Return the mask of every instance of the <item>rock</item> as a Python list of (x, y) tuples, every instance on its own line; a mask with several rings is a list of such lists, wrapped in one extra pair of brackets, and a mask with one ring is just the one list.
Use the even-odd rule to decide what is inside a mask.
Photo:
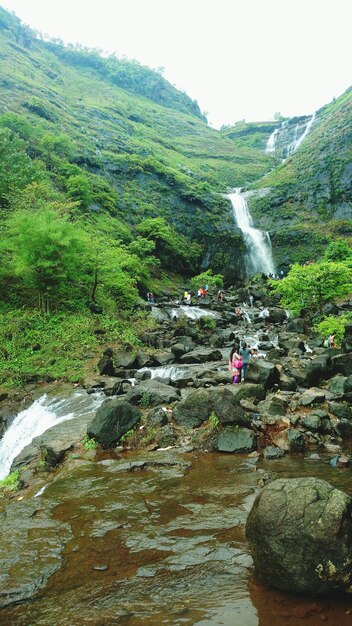
[(124, 400), (115, 399), (113, 400), (106, 400), (98, 409), (94, 418), (87, 428), (87, 433), (90, 438), (93, 438), (105, 447), (107, 447), (118, 441), (127, 431), (132, 429), (137, 423), (141, 417), (141, 412), (136, 408)]
[(322, 594), (335, 591), (350, 591), (352, 574), (352, 502), (349, 496), (326, 482), (315, 478), (295, 478), (293, 479), (278, 479), (267, 485), (256, 499), (247, 520), (246, 532), (257, 573), (267, 583), (282, 590), (313, 594)]
[(343, 353), (351, 353), (352, 351), (352, 323), (348, 323), (345, 327), (345, 330), (341, 348)]
[(143, 382), (130, 390), (125, 397), (126, 402), (129, 402), (133, 404), (138, 404), (142, 406), (149, 407), (161, 405), (168, 405), (180, 399), (180, 394), (179, 390), (153, 379), (152, 380)]
[(350, 353), (340, 354), (332, 357), (333, 365), (335, 374), (341, 374), (347, 377), (352, 375), (352, 352), (348, 352)]
[(288, 439), (290, 450), (293, 452), (300, 452), (304, 450), (305, 444), (304, 436), (302, 432), (300, 430), (296, 429), (290, 429), (288, 432)]
[(329, 391), (336, 396), (342, 396), (346, 393), (352, 392), (352, 376), (347, 377), (340, 374), (339, 374), (330, 379), (327, 386)]
[[(147, 412), (147, 418), (146, 416), (147, 423), (154, 427), (160, 427), (164, 426), (168, 423), (168, 419), (169, 413), (166, 407), (157, 407)], [(171, 410), (170, 413), (171, 415)]]
[(319, 417), (319, 416), (311, 414), (301, 420), (301, 425), (306, 429), (310, 431), (315, 432), (319, 431), (321, 427), (321, 421)]
[(194, 428), (198, 426), (209, 418), (212, 412), (214, 412), (222, 424), (245, 424), (249, 423), (249, 418), (240, 404), (240, 397), (232, 393), (230, 386), (226, 387), (213, 389), (199, 389), (191, 393), (183, 400), (174, 406), (173, 413), (173, 419), (180, 425), (187, 428)]
[(98, 370), (100, 375), (113, 376), (115, 376), (115, 368), (113, 360), (112, 354), (110, 354), (110, 349), (109, 349), (105, 351), (103, 356), (99, 361), (97, 365)]
[(179, 364), (193, 364), (202, 363), (210, 361), (222, 361), (222, 354), (219, 349), (215, 349), (200, 348), (189, 352), (185, 354), (179, 358)]
[(153, 357), (156, 364), (157, 365), (163, 366), (174, 362), (175, 360), (175, 355), (170, 351), (171, 352), (165, 351), (159, 351), (154, 353)]
[(318, 403), (323, 403), (325, 400), (325, 395), (326, 395), (324, 390), (318, 388), (312, 387), (304, 392), (300, 398), (300, 404), (304, 406), (309, 406)]
[(249, 363), (246, 376), (246, 382), (249, 382), (261, 384), (266, 389), (272, 388), (275, 384), (279, 383), (279, 372), (275, 364), (265, 361), (261, 359), (252, 359)]
[(329, 378), (333, 370), (333, 366), (332, 361), (329, 355), (321, 355), (314, 358), (307, 366), (305, 375), (306, 383), (313, 386), (319, 383), (320, 380)]
[(256, 445), (256, 437), (253, 431), (246, 428), (234, 427), (226, 427), (220, 434), (214, 444), (214, 447), (220, 452), (233, 452), (231, 453), (247, 452), (253, 450)]
[(336, 402), (333, 401), (328, 403), (329, 410), (333, 415), (341, 419), (352, 420), (352, 411), (350, 405), (345, 402)]
[(278, 459), (284, 456), (284, 450), (278, 447), (274, 446), (267, 446), (264, 450), (264, 458), (270, 460)]

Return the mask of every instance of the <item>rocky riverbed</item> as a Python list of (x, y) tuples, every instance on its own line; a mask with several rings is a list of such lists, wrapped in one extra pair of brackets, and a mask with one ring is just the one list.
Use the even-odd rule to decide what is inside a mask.
[[(108, 347), (98, 365), (97, 375), (84, 381), (85, 392), (57, 389), (58, 397), (73, 398), (72, 416), (35, 437), (12, 461), (12, 470), (19, 469), (24, 490), (15, 494), (11, 503), (1, 502), (3, 537), (0, 547), (3, 566), (1, 600), (6, 624), (107, 624), (190, 623), (231, 623), (233, 612), (241, 615), (240, 624), (257, 625), (255, 604), (262, 605), (262, 599), (252, 600), (248, 588), (255, 589), (255, 597), (265, 592), (252, 577), (252, 564), (243, 528), (254, 497), (275, 476), (315, 476), (330, 480), (348, 493), (349, 450), (352, 427), (352, 356), (349, 326), (343, 351), (324, 348), (322, 338), (309, 330), (304, 319), (292, 319), (259, 287), (254, 307), (242, 306), (241, 316), (233, 312), (239, 295), (228, 296), (227, 303), (204, 302), (186, 317), (184, 309), (165, 303), (154, 308), (161, 328), (148, 338), (149, 348), (135, 353), (116, 353)], [(244, 384), (232, 385), (227, 367), (228, 355), (236, 337), (258, 348), (260, 358), (251, 361)], [(14, 403), (23, 399), (1, 395), (3, 422), (11, 423)], [(330, 612), (322, 602), (312, 613), (312, 626)], [(101, 444), (97, 450), (84, 450), (82, 440), (88, 434)], [(348, 602), (341, 601), (337, 612), (340, 624), (347, 623)], [(77, 395), (84, 393), (85, 408), (78, 408)], [(288, 602), (294, 611), (305, 602)], [(24, 398), (26, 407), (32, 398)]]

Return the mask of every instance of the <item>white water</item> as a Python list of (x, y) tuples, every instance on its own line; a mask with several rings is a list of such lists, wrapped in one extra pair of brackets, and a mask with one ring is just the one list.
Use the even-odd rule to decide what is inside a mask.
[(220, 316), (219, 313), (215, 312), (205, 309), (194, 306), (182, 305), (177, 308), (173, 308), (171, 311), (171, 320), (175, 317), (185, 316), (193, 320), (197, 320), (201, 318), (206, 316), (216, 318)]
[(247, 275), (251, 275), (259, 273), (263, 273), (267, 275), (276, 273), (273, 259), (270, 239), (268, 233), (254, 228), (252, 218), (250, 214), (248, 205), (239, 188), (235, 192), (228, 195), (231, 201), (234, 215), (237, 225), (243, 234), (247, 245), (248, 253), (248, 260)]
[[(305, 126), (304, 132), (299, 136), (299, 132), (304, 126), (302, 123), (295, 126), (293, 140), (287, 145), (286, 149), (281, 148), (281, 152), (283, 152), (283, 156), (286, 158), (294, 153), (305, 139), (315, 121), (316, 114), (315, 111)], [(276, 151), (279, 151), (280, 145), (285, 145), (285, 137), (287, 132), (287, 128), (289, 124), (287, 120), (282, 122), (281, 126), (275, 129), (271, 134), (268, 139), (265, 151), (268, 154), (276, 155)]]
[(139, 372), (144, 372), (146, 371), (151, 373), (151, 379), (157, 378), (169, 378), (173, 380), (176, 380), (182, 377), (186, 372), (188, 368), (173, 366), (168, 366), (164, 367), (159, 367), (151, 368), (145, 367), (140, 369)]
[(85, 391), (77, 391), (72, 396), (64, 398), (49, 398), (46, 394), (37, 400), (28, 408), (18, 414), (4, 435), (0, 443), (0, 479), (4, 478), (8, 475), (13, 461), (23, 449), (25, 447), (30, 444), (32, 440), (40, 435), (53, 426), (60, 423), (88, 413), (94, 412), (100, 405), (104, 398), (100, 396), (87, 395)]

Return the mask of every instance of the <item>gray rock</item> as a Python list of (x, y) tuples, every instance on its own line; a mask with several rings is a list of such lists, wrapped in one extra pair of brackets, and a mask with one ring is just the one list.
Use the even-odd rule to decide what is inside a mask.
[(333, 401), (328, 404), (330, 412), (335, 416), (341, 419), (351, 420), (352, 418), (352, 411), (350, 405), (345, 402), (339, 402)]
[(236, 453), (252, 451), (256, 446), (256, 437), (253, 431), (246, 428), (234, 427), (226, 427), (220, 434), (214, 444), (215, 449), (221, 452), (227, 452)]
[(320, 430), (321, 426), (321, 421), (318, 415), (309, 415), (308, 416), (301, 420), (301, 425), (306, 429), (313, 432), (317, 432)]
[(309, 406), (318, 403), (323, 403), (325, 400), (326, 394), (324, 390), (318, 388), (312, 387), (304, 392), (300, 398), (300, 404), (304, 406)]
[(249, 364), (247, 371), (246, 378), (246, 382), (249, 382), (261, 384), (266, 389), (272, 388), (275, 384), (279, 383), (279, 372), (275, 364), (265, 361), (261, 359), (252, 359)]
[(267, 485), (256, 499), (247, 520), (246, 534), (258, 575), (269, 584), (282, 590), (305, 593), (322, 594), (334, 591), (350, 591), (352, 575), (352, 502), (350, 497), (326, 482), (315, 478), (295, 478), (293, 479), (278, 479)]
[(219, 349), (215, 349), (200, 348), (189, 352), (180, 357), (179, 362), (181, 364), (192, 364), (202, 363), (210, 361), (220, 361), (222, 358), (222, 354)]
[(126, 401), (136, 405), (142, 404), (149, 407), (167, 404), (170, 404), (180, 399), (180, 392), (171, 386), (165, 384), (154, 379), (142, 382), (130, 390), (125, 397)]
[(273, 460), (278, 459), (284, 456), (284, 450), (276, 446), (267, 446), (264, 450), (264, 458), (269, 460)]
[(195, 428), (208, 419), (212, 412), (215, 412), (219, 420), (223, 424), (248, 424), (249, 418), (240, 404), (241, 397), (231, 392), (231, 386), (221, 388), (213, 389), (199, 389), (191, 393), (183, 400), (176, 405), (173, 410), (173, 419), (180, 425), (187, 428)]
[(127, 431), (132, 429), (137, 423), (141, 417), (141, 412), (136, 408), (124, 400), (113, 399), (115, 400), (106, 400), (98, 409), (94, 418), (87, 428), (87, 433), (89, 437), (93, 438), (103, 446), (107, 447), (118, 441)]
[(305, 444), (304, 436), (302, 432), (297, 429), (290, 429), (288, 433), (288, 439), (290, 450), (294, 452), (298, 451), (299, 452), (304, 450)]

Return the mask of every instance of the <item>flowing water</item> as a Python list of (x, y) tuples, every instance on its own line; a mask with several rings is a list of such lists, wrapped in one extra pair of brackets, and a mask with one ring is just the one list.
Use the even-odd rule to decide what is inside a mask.
[(296, 124), (293, 131), (293, 137), (292, 134), (292, 124), (287, 120), (281, 123), (281, 126), (275, 129), (268, 139), (265, 152), (274, 156), (281, 155), (284, 159), (293, 154), (299, 147), (310, 131), (316, 119), (316, 112), (312, 116), (302, 123), (302, 121)]
[(28, 408), (18, 414), (4, 435), (0, 442), (0, 479), (6, 478), (9, 472), (13, 461), (18, 454), (36, 437), (37, 437), (53, 426), (63, 422), (85, 414), (93, 414), (103, 400), (102, 396), (89, 396), (84, 390), (78, 390), (72, 396), (71, 392), (67, 397), (51, 397), (45, 394), (38, 399)]
[[(255, 576), (244, 533), (245, 521), (258, 488), (257, 484), (263, 470), (273, 472), (278, 476), (317, 475), (350, 492), (349, 470), (331, 468), (325, 460), (311, 461), (308, 454), (265, 463), (256, 471), (256, 461), (241, 455), (183, 454), (171, 451), (129, 455), (119, 458), (102, 458), (95, 463), (75, 457), (35, 501), (27, 495), (27, 503), (18, 503), (23, 516), (29, 506), (31, 523), (39, 523), (40, 543), (34, 530), (29, 527), (26, 549), (21, 551), (22, 567), (12, 570), (12, 586), (19, 588), (26, 567), (34, 576), (43, 571), (53, 557), (53, 538), (48, 522), (56, 524), (61, 543), (61, 564), (42, 587), (36, 598), (0, 611), (0, 622), (7, 626), (153, 626), (158, 625), (173, 626), (284, 626), (316, 626), (324, 621), (331, 626), (346, 626), (351, 623), (352, 598), (316, 599), (298, 597), (273, 590), (259, 582)], [(0, 559), (5, 539), (0, 537)], [(36, 545), (31, 557), (30, 544)]]
[(247, 246), (247, 261), (246, 266), (247, 274), (251, 275), (259, 273), (263, 273), (267, 275), (271, 274), (275, 275), (275, 267), (273, 259), (270, 238), (268, 233), (257, 229), (253, 227), (253, 221), (249, 209), (248, 204), (238, 188), (234, 193), (227, 195), (231, 201), (235, 220), (238, 227), (242, 232)]

